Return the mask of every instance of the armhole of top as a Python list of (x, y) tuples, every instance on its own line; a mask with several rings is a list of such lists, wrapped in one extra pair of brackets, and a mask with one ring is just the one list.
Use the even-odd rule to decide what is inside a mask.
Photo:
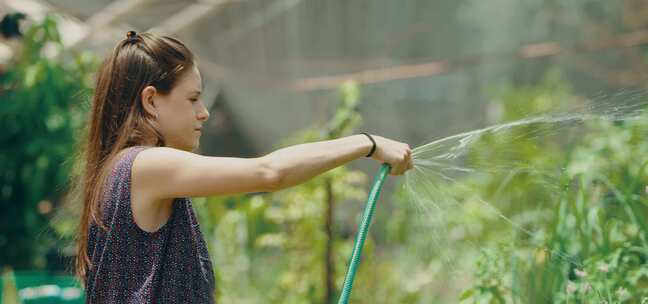
[(131, 147), (132, 150), (126, 152), (126, 156), (128, 169), (127, 168), (128, 188), (128, 200), (129, 220), (135, 228), (137, 230), (141, 233), (148, 236), (152, 236), (156, 235), (168, 226), (174, 211), (174, 207), (177, 198), (172, 201), (172, 210), (170, 215), (166, 222), (154, 231), (147, 231), (141, 228), (137, 223), (135, 219), (134, 212), (132, 206), (132, 169), (137, 156), (139, 155), (139, 153), (151, 147), (143, 146), (137, 146), (135, 147)]
[(108, 201), (112, 191), (118, 190), (118, 184), (122, 181), (127, 182), (129, 189), (128, 194), (130, 199), (131, 168), (134, 157), (133, 153), (136, 154), (140, 151), (133, 151), (138, 149), (142, 150), (148, 147), (144, 146), (133, 146), (122, 149), (108, 164), (110, 167), (108, 173), (103, 182), (103, 196), (102, 194), (103, 201)]

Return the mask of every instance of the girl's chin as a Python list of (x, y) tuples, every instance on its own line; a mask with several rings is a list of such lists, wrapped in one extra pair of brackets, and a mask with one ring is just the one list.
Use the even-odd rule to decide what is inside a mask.
[(197, 141), (193, 144), (195, 145), (192, 145), (192, 151), (196, 151), (199, 148), (200, 144), (199, 140), (195, 140)]

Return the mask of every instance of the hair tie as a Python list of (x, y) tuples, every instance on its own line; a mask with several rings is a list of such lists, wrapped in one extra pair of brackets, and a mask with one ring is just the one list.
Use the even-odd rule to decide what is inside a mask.
[(127, 36), (127, 40), (130, 41), (136, 41), (138, 37), (136, 32), (131, 30), (132, 31), (128, 31), (126, 35)]

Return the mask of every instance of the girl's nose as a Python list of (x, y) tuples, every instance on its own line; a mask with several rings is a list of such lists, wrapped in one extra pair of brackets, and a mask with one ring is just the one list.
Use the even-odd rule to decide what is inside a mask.
[(200, 111), (198, 112), (197, 117), (199, 120), (203, 120), (203, 121), (208, 119), (210, 115), (206, 107), (202, 106)]

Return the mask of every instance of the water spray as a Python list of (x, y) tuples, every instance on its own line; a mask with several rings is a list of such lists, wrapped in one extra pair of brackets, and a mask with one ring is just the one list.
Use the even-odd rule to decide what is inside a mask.
[[(416, 165), (411, 173), (405, 176), (405, 187), (412, 201), (422, 211), (435, 218), (429, 220), (440, 229), (444, 229), (443, 213), (450, 208), (457, 208), (460, 204), (448, 190), (446, 186), (457, 183), (466, 175), (489, 176), (503, 173), (505, 177), (498, 187), (496, 194), (504, 190), (517, 173), (525, 173), (544, 187), (553, 187), (552, 195), (565, 191), (555, 177), (565, 173), (566, 167), (544, 168), (517, 161), (512, 148), (519, 140), (559, 136), (564, 140), (569, 140), (571, 130), (579, 131), (578, 127), (586, 127), (587, 122), (599, 120), (611, 122), (626, 121), (643, 119), (648, 102), (637, 101), (635, 96), (625, 103), (609, 103), (587, 104), (583, 108), (563, 113), (549, 113), (495, 125), (439, 139), (413, 149), (412, 158)], [(347, 304), (349, 300), (364, 244), (384, 181), (391, 168), (388, 164), (383, 164), (373, 182), (356, 237), (338, 304)], [(488, 136), (497, 139), (496, 143), (504, 147), (495, 157), (475, 163), (467, 162), (466, 157), (470, 156), (470, 150)], [(516, 231), (521, 232), (532, 239), (538, 236), (537, 232), (505, 214), (491, 202), (478, 196), (475, 200), (485, 207), (487, 211), (504, 220)], [(575, 260), (565, 252), (541, 246), (545, 252), (549, 252), (551, 256), (580, 268), (584, 267), (579, 261)], [(444, 247), (443, 241), (434, 237), (435, 245), (440, 248)], [(452, 265), (453, 257), (448, 257), (447, 262)], [(542, 148), (537, 145), (533, 145), (534, 151)], [(442, 234), (446, 236), (450, 233), (444, 230)]]

